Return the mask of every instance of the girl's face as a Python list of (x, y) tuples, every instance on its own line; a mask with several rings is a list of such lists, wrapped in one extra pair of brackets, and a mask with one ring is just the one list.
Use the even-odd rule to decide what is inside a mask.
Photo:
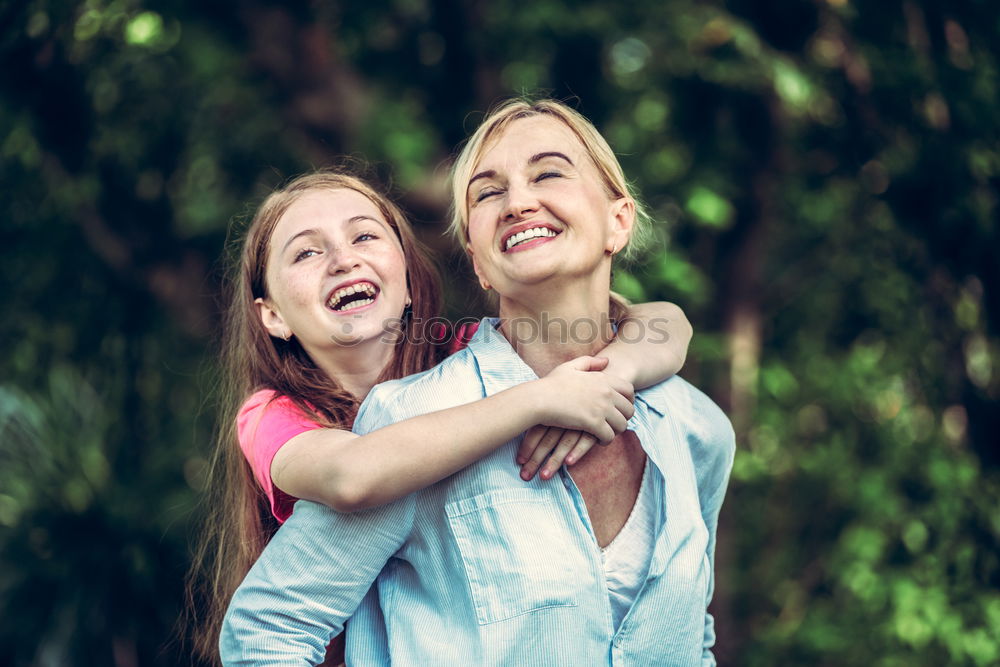
[(394, 342), (399, 320), (409, 302), (404, 254), (397, 236), (376, 205), (364, 195), (351, 189), (316, 189), (301, 195), (277, 222), (271, 236), (268, 252), (266, 275), (269, 297), (255, 300), (262, 322), (272, 336), (283, 338), (294, 335), (311, 357), (334, 348), (356, 345), (383, 337)]
[(541, 115), (515, 120), (493, 144), (474, 168), (467, 189), (469, 212), (469, 249), (477, 275), (484, 287), (493, 286), (501, 296), (511, 295), (553, 277), (569, 278), (590, 275), (626, 244), (635, 208), (629, 198), (612, 200), (604, 187), (597, 169), (579, 138), (563, 122)]

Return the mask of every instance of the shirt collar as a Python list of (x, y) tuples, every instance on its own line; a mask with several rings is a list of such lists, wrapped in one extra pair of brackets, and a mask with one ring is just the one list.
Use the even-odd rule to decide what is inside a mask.
[(498, 329), (499, 318), (483, 318), (473, 338), (469, 341), (468, 348), (476, 360), (486, 396), (492, 395), (518, 384), (538, 379), (537, 375), (516, 353), (508, 341)]
[[(476, 360), (486, 397), (518, 384), (538, 379), (534, 371), (519, 357), (503, 334), (498, 330), (499, 318), (484, 318), (469, 343), (468, 348)], [(636, 399), (642, 402), (661, 416), (665, 416), (667, 411), (666, 393), (654, 387), (636, 393)]]

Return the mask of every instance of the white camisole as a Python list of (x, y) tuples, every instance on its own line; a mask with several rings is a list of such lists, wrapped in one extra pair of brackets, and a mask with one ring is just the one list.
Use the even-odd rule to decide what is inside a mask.
[(608, 545), (600, 550), (607, 583), (614, 631), (616, 631), (636, 598), (648, 572), (655, 540), (656, 507), (654, 503), (649, 459), (647, 458), (638, 495), (631, 513), (620, 531)]

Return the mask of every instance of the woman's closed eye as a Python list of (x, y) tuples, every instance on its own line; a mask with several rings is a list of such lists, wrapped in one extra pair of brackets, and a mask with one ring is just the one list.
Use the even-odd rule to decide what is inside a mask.
[(482, 201), (490, 197), (500, 194), (502, 192), (498, 189), (492, 188), (488, 188), (479, 192), (475, 200), (477, 203)]
[[(476, 195), (473, 203), (478, 203), (495, 196), (502, 194), (503, 190), (500, 188), (491, 186), (480, 190)], [(537, 183), (550, 178), (562, 178), (564, 173), (557, 171), (549, 170), (540, 173), (533, 178), (533, 182)]]

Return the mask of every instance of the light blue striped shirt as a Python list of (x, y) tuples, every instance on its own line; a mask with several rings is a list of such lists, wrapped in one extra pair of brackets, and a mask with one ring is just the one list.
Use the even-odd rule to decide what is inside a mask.
[[(513, 459), (519, 440), (509, 442), (479, 462), (437, 484), (379, 509), (343, 515), (318, 504), (300, 501), (235, 594), (224, 623), (220, 646), (225, 665), (316, 664), (349, 617), (347, 656), (349, 665), (615, 665), (713, 665), (714, 626), (707, 609), (712, 592), (716, 525), (734, 454), (734, 435), (728, 419), (710, 399), (679, 377), (637, 393), (636, 412), (629, 424), (648, 454), (657, 510), (655, 544), (645, 584), (619, 626), (615, 629), (600, 553), (581, 494), (564, 468), (553, 480), (523, 482)], [(467, 348), (427, 372), (377, 386), (362, 405), (354, 429), (362, 434), (402, 419), (479, 399), (536, 377), (495, 327), (495, 320), (485, 320)]]

